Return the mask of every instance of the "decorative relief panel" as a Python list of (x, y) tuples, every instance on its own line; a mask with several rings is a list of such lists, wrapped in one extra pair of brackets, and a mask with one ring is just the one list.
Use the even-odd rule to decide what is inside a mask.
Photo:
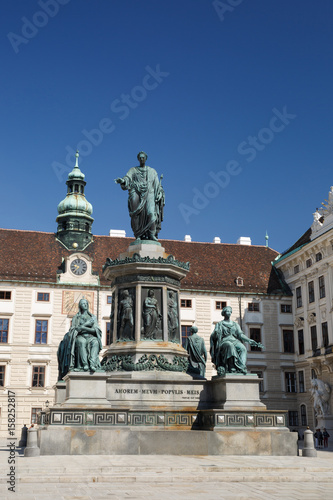
[(273, 428), (274, 427), (285, 427), (286, 420), (285, 415), (278, 414), (271, 411), (264, 413), (260, 412), (246, 413), (224, 413), (212, 411), (194, 412), (162, 411), (121, 411), (107, 410), (103, 411), (99, 410), (80, 411), (72, 410), (58, 410), (47, 412), (44, 420), (41, 424), (82, 426), (86, 425), (91, 426), (132, 426), (136, 427), (147, 426), (157, 426), (165, 428), (189, 428), (206, 429), (234, 427), (240, 428), (259, 427)]

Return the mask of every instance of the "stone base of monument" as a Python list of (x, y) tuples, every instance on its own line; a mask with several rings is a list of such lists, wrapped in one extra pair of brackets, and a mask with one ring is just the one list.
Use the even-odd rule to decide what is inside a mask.
[(55, 386), (56, 398), (55, 405), (41, 413), (38, 440), (41, 454), (136, 454), (213, 455), (297, 455), (297, 434), (290, 432), (286, 426), (286, 412), (269, 411), (259, 399), (259, 376), (229, 374), (209, 380), (188, 376), (188, 353), (181, 345), (180, 317), (179, 313), (181, 281), (189, 270), (189, 263), (183, 263), (166, 253), (159, 243), (149, 241), (135, 242), (115, 260), (108, 259), (104, 267), (104, 276), (111, 281), (112, 302), (110, 321), (111, 344), (103, 355), (102, 370), (94, 373), (82, 372), (70, 372)]
[[(297, 455), (297, 434), (290, 432), (286, 425), (286, 412), (266, 410), (259, 397), (259, 380), (257, 375), (229, 375), (208, 380), (196, 380), (184, 373), (171, 373), (156, 372), (100, 373), (91, 374), (70, 372), (56, 387), (57, 400), (55, 405), (42, 413), (38, 434), (41, 455), (64, 454), (132, 454), (219, 455)], [(99, 406), (97, 400), (103, 401)]]

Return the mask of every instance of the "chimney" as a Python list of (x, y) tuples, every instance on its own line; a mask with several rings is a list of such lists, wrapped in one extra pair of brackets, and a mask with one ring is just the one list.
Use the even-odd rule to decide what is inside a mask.
[(111, 237), (116, 237), (125, 238), (126, 236), (126, 231), (124, 230), (111, 229), (109, 235)]
[(251, 238), (249, 237), (241, 237), (237, 240), (237, 244), (242, 245), (249, 245), (250, 247), (251, 243)]
[(186, 242), (191, 242), (192, 240), (190, 235), (185, 235), (184, 240)]
[(214, 237), (213, 242), (214, 243), (218, 243), (216, 244), (221, 243), (221, 238), (219, 237)]

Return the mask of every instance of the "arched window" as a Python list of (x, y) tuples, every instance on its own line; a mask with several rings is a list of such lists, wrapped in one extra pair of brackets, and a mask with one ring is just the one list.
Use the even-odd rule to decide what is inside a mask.
[(75, 193), (78, 193), (79, 191), (79, 185), (77, 184), (75, 184), (74, 189)]
[(305, 404), (302, 404), (300, 408), (301, 418), (301, 425), (303, 426), (307, 426), (307, 419), (306, 408)]
[(311, 371), (311, 377), (312, 379), (316, 379), (317, 377), (316, 371), (313, 369)]

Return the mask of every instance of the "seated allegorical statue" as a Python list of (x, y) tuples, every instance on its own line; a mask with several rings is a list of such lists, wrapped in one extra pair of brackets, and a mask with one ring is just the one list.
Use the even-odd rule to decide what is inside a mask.
[(81, 299), (79, 303), (79, 312), (73, 317), (70, 329), (65, 335), (59, 345), (57, 355), (58, 359), (59, 381), (70, 371), (90, 371), (94, 372), (100, 368), (99, 353), (102, 347), (101, 337), (102, 333), (98, 325), (96, 317), (89, 312), (89, 306), (87, 299)]
[(206, 364), (207, 358), (207, 353), (205, 345), (204, 339), (197, 334), (198, 329), (195, 325), (190, 328), (191, 335), (187, 337), (186, 341), (184, 346), (187, 351), (189, 355), (189, 364), (188, 373), (194, 375), (200, 375), (201, 377), (205, 377)]
[(232, 308), (228, 306), (222, 309), (223, 320), (217, 323), (213, 332), (210, 338), (210, 352), (213, 364), (215, 365), (218, 375), (223, 375), (227, 373), (239, 373), (246, 374), (247, 372), (246, 366), (247, 352), (246, 348), (243, 342), (248, 343), (252, 346), (260, 347), (264, 347), (261, 343), (248, 338), (242, 331), (238, 324), (230, 319), (232, 312)]

